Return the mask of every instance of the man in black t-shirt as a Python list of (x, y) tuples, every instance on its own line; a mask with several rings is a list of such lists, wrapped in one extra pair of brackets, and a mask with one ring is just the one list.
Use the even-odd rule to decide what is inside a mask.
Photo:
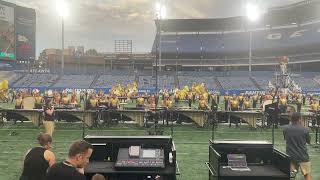
[(285, 140), (286, 140), (286, 153), (290, 156), (291, 162), (290, 168), (292, 172), (296, 172), (299, 167), (300, 167), (301, 171), (305, 178), (305, 180), (311, 180), (311, 164), (309, 160), (309, 157), (306, 144), (310, 144), (311, 139), (309, 134), (309, 130), (301, 125), (301, 118), (300, 113), (294, 113), (291, 120), (292, 124), (286, 127), (283, 132)]
[(86, 180), (86, 178), (84, 174), (84, 167), (89, 163), (89, 159), (91, 155), (93, 150), (91, 144), (90, 144), (83, 140), (81, 140), (73, 143), (70, 147), (68, 155), (68, 159), (60, 163), (58, 163), (51, 167), (48, 172), (46, 178), (46, 180)]
[(54, 117), (54, 108), (53, 106), (50, 98), (47, 98), (45, 101), (44, 112), (43, 110), (44, 119), (43, 123), (46, 133), (51, 135), (52, 137), (55, 128)]
[(48, 167), (52, 166), (55, 162), (55, 157), (54, 153), (49, 149), (51, 149), (52, 137), (48, 134), (41, 133), (37, 138), (38, 141), (40, 145), (41, 146), (30, 149), (26, 154), (24, 160), (23, 171), (20, 180), (44, 180), (45, 178)]

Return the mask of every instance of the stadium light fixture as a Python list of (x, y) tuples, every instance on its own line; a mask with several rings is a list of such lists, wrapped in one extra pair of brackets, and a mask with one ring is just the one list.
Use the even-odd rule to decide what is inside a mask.
[(155, 11), (156, 9), (157, 18), (161, 19), (165, 19), (167, 14), (166, 7), (167, 6), (165, 6), (159, 2), (157, 4), (156, 2)]
[(60, 15), (63, 19), (64, 18), (69, 16), (69, 11), (68, 6), (65, 0), (56, 0), (56, 6), (59, 17)]
[(258, 20), (259, 20), (260, 16), (261, 16), (261, 12), (260, 8), (256, 5), (251, 3), (248, 3), (246, 6), (246, 13), (247, 17), (250, 21), (254, 22)]

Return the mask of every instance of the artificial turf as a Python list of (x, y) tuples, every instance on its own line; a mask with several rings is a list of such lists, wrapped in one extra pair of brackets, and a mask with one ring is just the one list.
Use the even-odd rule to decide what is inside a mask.
[[(194, 125), (175, 125), (173, 128), (173, 138), (176, 145), (178, 162), (181, 175), (177, 179), (184, 180), (208, 180), (208, 173), (205, 164), (208, 160), (208, 152), (209, 140), (212, 136), (211, 128), (199, 128)], [(26, 151), (30, 148), (36, 146), (36, 136), (43, 131), (43, 127), (38, 128), (28, 122), (14, 124), (10, 122), (6, 122), (0, 129), (0, 180), (18, 180), (20, 175), (23, 162), (23, 157)], [(55, 154), (58, 161), (63, 160), (66, 156), (70, 144), (74, 141), (82, 138), (82, 127), (80, 123), (58, 123), (53, 137), (54, 141), (52, 150)], [(253, 140), (272, 140), (272, 134), (270, 129), (266, 130), (262, 129), (253, 130), (244, 125), (239, 128), (229, 127), (223, 125), (219, 125), (215, 132), (215, 139), (230, 139)], [(95, 135), (121, 135), (125, 136), (140, 135), (146, 135), (146, 129), (137, 126), (137, 125), (119, 124), (115, 126), (91, 129), (86, 129), (84, 134)], [(316, 180), (320, 180), (320, 147), (313, 145), (309, 145), (308, 147), (312, 165), (312, 179)], [(285, 150), (285, 141), (283, 140), (282, 129), (280, 128), (275, 131), (275, 147), (283, 151)], [(14, 108), (14, 103), (1, 103), (0, 108)], [(165, 135), (171, 135), (171, 127), (163, 127)], [(130, 107), (135, 107), (134, 103), (129, 103), (125, 106)], [(221, 99), (218, 107), (224, 107)], [(303, 179), (300, 173), (295, 179)], [(314, 144), (314, 133), (312, 133), (312, 143)], [(309, 108), (305, 106), (302, 111), (305, 111)], [(192, 105), (196, 108), (197, 102)]]
[[(208, 161), (208, 151), (209, 139), (211, 139), (212, 133), (210, 128), (198, 128), (192, 125), (174, 125), (172, 135), (176, 145), (178, 162), (181, 175), (177, 178), (184, 180), (208, 180), (208, 170), (206, 169), (205, 162)], [(6, 122), (0, 129), (0, 180), (18, 180), (21, 173), (23, 155), (28, 149), (36, 145), (36, 136), (43, 130), (42, 127), (38, 128), (27, 122), (14, 124), (10, 122)], [(54, 139), (52, 151), (56, 154), (58, 161), (63, 160), (66, 156), (70, 143), (82, 137), (81, 123), (57, 123), (57, 127), (53, 137)], [(219, 125), (215, 132), (215, 139), (232, 139), (255, 140), (267, 140), (272, 141), (271, 130), (253, 130), (244, 125), (239, 128), (229, 127), (223, 125)], [(135, 125), (119, 124), (112, 127), (107, 127), (96, 129), (86, 129), (85, 134), (96, 135), (146, 135), (146, 130)], [(316, 180), (320, 179), (320, 148), (317, 148), (315, 144), (308, 147), (311, 159), (312, 167), (312, 179)], [(275, 131), (275, 147), (283, 151), (285, 148), (285, 143), (282, 134), (282, 129), (280, 128)], [(165, 135), (171, 135), (171, 127), (164, 127), (164, 131)], [(312, 132), (312, 143), (314, 143), (314, 135)], [(301, 174), (295, 179), (302, 179)]]

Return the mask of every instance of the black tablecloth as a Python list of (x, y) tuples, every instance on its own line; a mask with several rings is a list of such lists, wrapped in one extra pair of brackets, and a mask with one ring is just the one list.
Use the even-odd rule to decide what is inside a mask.
[(175, 168), (169, 166), (169, 167), (153, 170), (123, 170), (115, 169), (114, 166), (115, 163), (113, 162), (91, 162), (86, 166), (85, 171), (85, 173), (91, 174), (95, 173), (108, 174), (143, 174), (147, 173), (152, 174), (166, 174), (170, 175), (171, 174), (175, 174)]
[(220, 176), (223, 177), (236, 177), (234, 176), (241, 177), (285, 177), (289, 176), (287, 175), (275, 167), (271, 165), (265, 165), (263, 166), (248, 166), (248, 168), (252, 171), (236, 171), (232, 170), (228, 167), (222, 166), (220, 168)]

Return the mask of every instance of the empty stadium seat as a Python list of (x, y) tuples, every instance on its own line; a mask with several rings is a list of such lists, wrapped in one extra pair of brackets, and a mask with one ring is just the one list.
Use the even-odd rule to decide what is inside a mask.
[(89, 88), (95, 77), (94, 75), (62, 75), (59, 80), (53, 85), (53, 88)]
[(56, 81), (58, 77), (58, 75), (52, 74), (26, 74), (14, 84), (13, 87), (24, 87), (33, 88), (48, 87), (52, 86)]

